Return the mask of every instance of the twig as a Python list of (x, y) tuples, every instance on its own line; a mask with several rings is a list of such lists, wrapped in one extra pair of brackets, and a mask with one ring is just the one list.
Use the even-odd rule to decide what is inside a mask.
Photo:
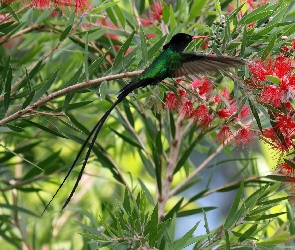
[[(54, 51), (58, 49), (61, 44), (65, 41), (67, 37), (69, 37), (72, 33), (80, 24), (84, 16), (85, 15), (82, 15), (78, 23), (74, 26), (72, 28), (68, 34), (64, 39), (60, 41), (45, 55), (39, 60), (43, 61), (46, 60)], [(16, 83), (11, 86), (11, 92), (25, 79), (26, 75), (23, 75)], [(1, 95), (0, 100), (4, 98), (4, 96), (2, 96)], [(38, 62), (39, 64), (39, 61)]]
[[(26, 6), (19, 10), (20, 11), (15, 12), (16, 15), (29, 8), (32, 7), (32, 4), (30, 4)], [(5, 18), (4, 18), (0, 20), (0, 24), (4, 23), (6, 21), (12, 17), (12, 14), (7, 15)]]
[(106, 76), (104, 77), (79, 83), (60, 90), (56, 92), (52, 93), (47, 96), (42, 98), (34, 103), (21, 110), (20, 110), (13, 114), (1, 120), (0, 121), (0, 126), (2, 126), (7, 123), (17, 119), (26, 114), (35, 110), (39, 107), (48, 102), (54, 99), (64, 95), (70, 92), (84, 88), (89, 87), (95, 84), (102, 83), (103, 81), (107, 81), (125, 78), (126, 77), (130, 77), (139, 75), (142, 71), (142, 70), (139, 71), (127, 72), (119, 74)]
[[(220, 190), (234, 186), (239, 184), (242, 181), (237, 181), (229, 183), (228, 183), (224, 185), (211, 190), (203, 194), (200, 198), (203, 197), (207, 196), (211, 194), (219, 191)], [(261, 178), (261, 176), (251, 176), (253, 177), (245, 178), (244, 181), (246, 184), (247, 182)], [(179, 211), (180, 210), (184, 208), (189, 204), (192, 202), (188, 202), (184, 204), (180, 207)]]
[(186, 185), (186, 183), (196, 176), (200, 171), (204, 169), (207, 164), (218, 154), (220, 153), (220, 152), (224, 147), (224, 145), (220, 145), (216, 150), (215, 152), (211, 154), (208, 158), (206, 158), (202, 164), (197, 168), (184, 180), (179, 184), (170, 192), (169, 197), (170, 197), (176, 194), (182, 187)]
[(176, 167), (178, 157), (183, 133), (183, 117), (179, 116), (176, 122), (176, 126), (175, 137), (173, 141), (171, 142), (170, 153), (169, 152), (170, 157), (167, 162), (167, 167), (164, 179), (162, 181), (162, 190), (161, 194), (157, 189), (158, 210), (158, 220), (161, 221), (164, 217), (164, 211), (167, 201), (170, 197), (170, 191), (173, 178), (174, 171)]

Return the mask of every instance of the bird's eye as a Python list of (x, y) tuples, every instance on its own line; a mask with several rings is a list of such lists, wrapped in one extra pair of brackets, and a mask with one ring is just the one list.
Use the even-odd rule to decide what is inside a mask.
[(188, 36), (185, 37), (186, 40), (190, 40), (190, 37)]

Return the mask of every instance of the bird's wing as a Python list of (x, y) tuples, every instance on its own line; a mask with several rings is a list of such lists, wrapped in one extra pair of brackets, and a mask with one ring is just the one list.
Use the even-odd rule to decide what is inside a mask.
[(181, 53), (181, 63), (182, 63), (181, 67), (174, 67), (170, 74), (172, 78), (175, 78), (183, 76), (203, 74), (207, 72), (211, 72), (229, 68), (234, 67), (239, 67), (246, 64), (244, 60), (236, 58), (225, 56), (205, 55), (193, 53)]

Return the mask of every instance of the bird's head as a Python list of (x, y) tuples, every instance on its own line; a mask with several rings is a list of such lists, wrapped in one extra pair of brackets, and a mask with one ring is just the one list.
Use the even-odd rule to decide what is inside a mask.
[(201, 38), (205, 38), (208, 36), (192, 36), (188, 34), (182, 33), (178, 33), (171, 38), (170, 42), (163, 46), (163, 49), (171, 48), (176, 51), (179, 52), (183, 52), (184, 50), (192, 40)]

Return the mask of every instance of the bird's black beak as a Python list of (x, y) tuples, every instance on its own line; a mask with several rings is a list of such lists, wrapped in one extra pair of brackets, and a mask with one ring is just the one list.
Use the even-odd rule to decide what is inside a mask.
[(193, 36), (192, 38), (193, 40), (198, 39), (205, 38), (209, 38), (209, 36)]

